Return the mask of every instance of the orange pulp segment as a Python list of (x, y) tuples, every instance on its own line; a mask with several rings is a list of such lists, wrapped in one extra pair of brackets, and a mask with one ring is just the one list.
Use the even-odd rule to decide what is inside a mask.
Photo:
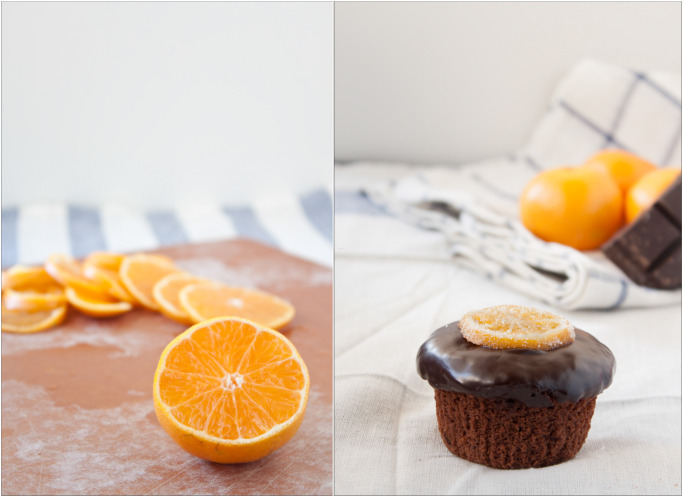
[(164, 276), (181, 271), (166, 257), (148, 254), (137, 254), (125, 257), (121, 265), (119, 271), (119, 275), (124, 286), (131, 295), (144, 306), (155, 311), (159, 311), (160, 307), (154, 299), (153, 292), (154, 287)]
[(212, 282), (190, 284), (180, 291), (179, 298), (182, 308), (197, 322), (221, 316), (235, 316), (254, 321), (270, 328), (279, 329), (285, 326), (293, 319), (295, 311), (293, 306), (289, 302), (268, 293), (251, 289), (231, 287)]
[(237, 463), (253, 461), (264, 457), (283, 445), (294, 436), (302, 421), (308, 398), (310, 381), (306, 365), (292, 343), (279, 332), (247, 320), (236, 318), (217, 318), (193, 326), (172, 340), (162, 353), (154, 376), (153, 395), (156, 414), (163, 428), (186, 451), (200, 458), (221, 463)]

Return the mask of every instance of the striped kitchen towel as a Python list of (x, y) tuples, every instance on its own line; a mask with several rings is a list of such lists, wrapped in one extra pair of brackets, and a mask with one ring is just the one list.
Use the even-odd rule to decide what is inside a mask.
[(500, 283), (550, 304), (566, 309), (611, 309), (621, 307), (654, 306), (680, 303), (681, 291), (658, 291), (636, 285), (599, 252), (581, 252), (565, 246), (541, 241), (526, 230), (518, 220), (518, 197), (526, 183), (541, 170), (566, 165), (578, 165), (602, 148), (621, 148), (646, 158), (660, 166), (681, 166), (681, 109), (680, 76), (666, 73), (641, 73), (591, 60), (579, 63), (558, 86), (547, 113), (536, 128), (528, 145), (517, 153), (501, 158), (457, 168), (437, 167), (425, 168), (396, 180), (379, 182), (364, 188), (364, 192), (373, 203), (395, 216), (416, 226), (438, 232), (445, 237), (450, 254), (458, 261)]
[(165, 246), (185, 243), (214, 241), (237, 238), (249, 238), (277, 248), (296, 256), (331, 267), (333, 259), (333, 219), (331, 194), (328, 188), (320, 188), (301, 195), (287, 193), (256, 200), (249, 205), (233, 206), (214, 206), (206, 205), (164, 210), (140, 211), (124, 205), (107, 203), (99, 206), (86, 206), (58, 203), (44, 203), (2, 208), (2, 268), (16, 264), (40, 264), (52, 253), (64, 253), (80, 258), (95, 250), (126, 252), (152, 250)]

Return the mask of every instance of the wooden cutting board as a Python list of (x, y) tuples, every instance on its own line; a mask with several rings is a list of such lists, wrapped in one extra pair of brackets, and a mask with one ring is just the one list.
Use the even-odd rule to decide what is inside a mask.
[(186, 453), (175, 444), (158, 423), (152, 401), (152, 381), (157, 362), (165, 345), (187, 327), (141, 308), (116, 318), (101, 321), (72, 311), (63, 326), (45, 332), (29, 335), (2, 334), (2, 490), (5, 495), (84, 494), (156, 494), (163, 495), (220, 494), (225, 495), (332, 494), (332, 385), (332, 271), (251, 241), (235, 241), (177, 246), (157, 251), (173, 258), (180, 267), (195, 274), (239, 286), (256, 287), (288, 299), (297, 309), (293, 322), (282, 331), (295, 344), (310, 370), (311, 382), (309, 402), (302, 426), (290, 443), (263, 460), (248, 464), (224, 465), (204, 461)]

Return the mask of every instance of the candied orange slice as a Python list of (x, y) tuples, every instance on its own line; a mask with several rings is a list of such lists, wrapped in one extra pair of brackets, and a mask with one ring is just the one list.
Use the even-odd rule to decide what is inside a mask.
[(81, 312), (92, 317), (112, 317), (122, 314), (131, 310), (133, 305), (128, 302), (124, 302), (117, 300), (112, 297), (97, 295), (93, 295), (78, 291), (71, 287), (67, 287), (65, 293), (67, 301)]
[(3, 332), (20, 333), (24, 334), (33, 333), (46, 330), (55, 327), (63, 322), (67, 314), (67, 305), (63, 304), (53, 309), (32, 312), (8, 310), (3, 304), (2, 309), (1, 327)]
[(295, 313), (294, 307), (288, 302), (276, 296), (257, 290), (225, 286), (214, 282), (203, 282), (189, 285), (182, 289), (179, 294), (179, 298), (182, 308), (197, 322), (221, 316), (235, 316), (254, 321), (270, 328), (279, 329), (291, 322)]
[(10, 310), (36, 311), (53, 309), (65, 303), (66, 301), (63, 288), (55, 283), (51, 286), (47, 286), (38, 290), (22, 290), (6, 289), (3, 295), (3, 303), (6, 308)]
[(53, 279), (43, 267), (35, 267), (19, 265), (11, 266), (8, 270), (2, 272), (2, 290), (10, 289), (21, 290), (29, 289), (33, 290), (41, 288), (54, 286), (57, 282)]
[(83, 272), (81, 264), (80, 264), (72, 258), (63, 254), (52, 254), (45, 263), (45, 269), (56, 281), (65, 286), (69, 286), (86, 293), (104, 295), (108, 293), (106, 287), (100, 283), (95, 282), (87, 278)]
[(129, 293), (139, 302), (144, 306), (155, 311), (159, 311), (160, 307), (154, 299), (153, 292), (154, 287), (164, 276), (181, 271), (175, 266), (168, 257), (149, 254), (136, 254), (124, 258), (119, 270), (119, 275), (124, 286)]
[(261, 459), (280, 447), (293, 437), (302, 422), (308, 398), (310, 381), (306, 365), (292, 343), (279, 332), (246, 320), (235, 318), (219, 318), (197, 324), (173, 339), (162, 353), (154, 376), (153, 393), (155, 410), (160, 423), (173, 440), (189, 453), (207, 460), (222, 463), (241, 463)]
[(153, 293), (154, 298), (160, 307), (161, 313), (168, 317), (181, 323), (190, 325), (197, 323), (182, 307), (179, 298), (179, 292), (184, 288), (190, 284), (202, 281), (201, 279), (193, 275), (185, 273), (176, 273), (167, 275), (163, 278), (154, 286)]
[(525, 306), (505, 305), (500, 305), (466, 313), (460, 321), (459, 326), (463, 337), (472, 343), (497, 349), (522, 349), (551, 350), (571, 343), (575, 337), (574, 327), (565, 318), (548, 312)]

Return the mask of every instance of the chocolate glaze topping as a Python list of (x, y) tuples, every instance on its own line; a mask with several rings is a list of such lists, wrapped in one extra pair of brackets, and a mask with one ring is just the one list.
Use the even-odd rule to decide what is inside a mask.
[(581, 399), (595, 397), (611, 384), (615, 369), (615, 359), (610, 350), (591, 335), (575, 328), (576, 338), (571, 344), (550, 351), (507, 349), (494, 349), (469, 343), (460, 332), (459, 325), (456, 321), (439, 329), (420, 347), (417, 357), (417, 368), (420, 376), (436, 389), (452, 391), (487, 398), (515, 399), (531, 407), (547, 407), (553, 404), (552, 400), (559, 402), (576, 402)]

